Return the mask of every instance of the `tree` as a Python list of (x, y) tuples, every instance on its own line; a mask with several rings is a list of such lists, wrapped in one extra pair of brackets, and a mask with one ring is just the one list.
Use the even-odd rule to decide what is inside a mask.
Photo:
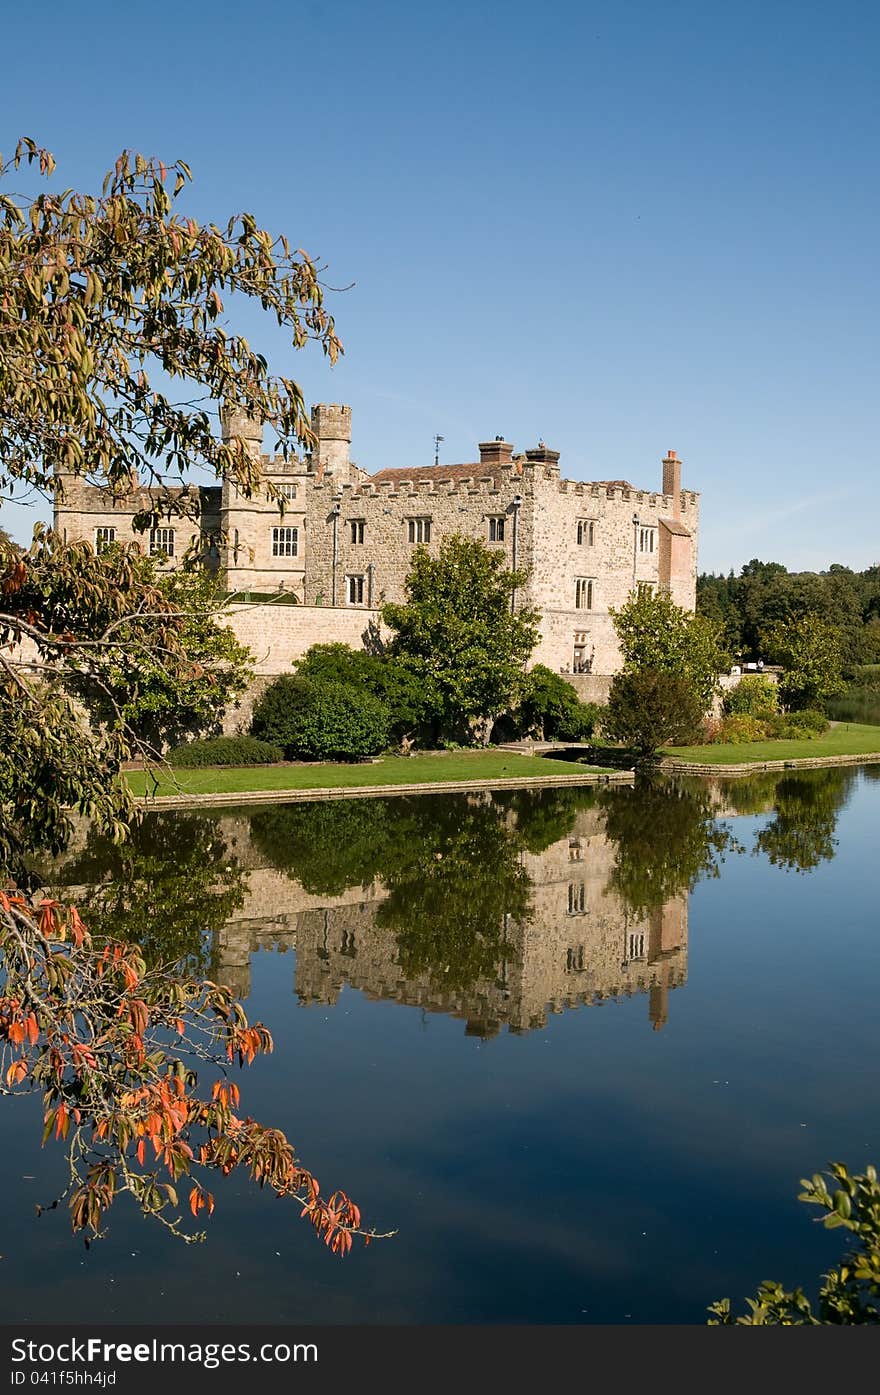
[(619, 610), (610, 609), (623, 658), (623, 671), (628, 674), (643, 670), (659, 671), (685, 678), (705, 714), (709, 709), (718, 685), (718, 675), (728, 667), (729, 657), (724, 650), (717, 625), (702, 615), (692, 613), (675, 604), (668, 594), (645, 590), (633, 593)]
[[(292, 379), (271, 375), (264, 357), (223, 327), (224, 295), (253, 299), (290, 333), (295, 349), (314, 339), (332, 361), (341, 350), (332, 319), (324, 308), (319, 266), (301, 250), (292, 254), (287, 239), (266, 233), (249, 213), (234, 215), (223, 228), (176, 213), (174, 205), (191, 177), (188, 167), (124, 152), (105, 178), (102, 195), (45, 192), (30, 200), (2, 197), (0, 206), (0, 479), (52, 491), (65, 473), (94, 474), (114, 492), (127, 493), (144, 469), (158, 489), (155, 504), (163, 512), (175, 506), (165, 487), (169, 472), (185, 475), (197, 463), (233, 480), (247, 496), (259, 485), (259, 463), (250, 457), (243, 441), (218, 442), (205, 410), (186, 392), (175, 402), (162, 384), (184, 382), (197, 387), (201, 400), (224, 401), (229, 409), (271, 420), (282, 445), (314, 442), (301, 390)], [(0, 161), (0, 178), (34, 163), (48, 179), (56, 167), (52, 155), (24, 138), (9, 161)]]
[[(185, 1239), (203, 1238), (188, 1227), (186, 1209), (197, 1222), (214, 1212), (214, 1199), (204, 1182), (211, 1170), (226, 1175), (241, 1167), (255, 1181), (294, 1201), (334, 1252), (345, 1255), (360, 1227), (360, 1210), (342, 1191), (325, 1198), (283, 1134), (238, 1114), (239, 1088), (229, 1077), (236, 1061), (240, 1067), (272, 1049), (272, 1038), (262, 1023), (251, 1024), (227, 988), (161, 967), (148, 968), (137, 946), (111, 937), (92, 938), (75, 908), (44, 897), (35, 911), (23, 896), (0, 891), (0, 1044), (4, 1094), (39, 1091), (43, 1101), (43, 1142), (53, 1137), (66, 1143), (69, 1176), (64, 1193), (73, 1229), (91, 1240), (102, 1236), (108, 1211), (120, 1195), (129, 1194), (142, 1210)], [(198, 1073), (207, 1064), (216, 1078), (209, 1091)], [(178, 1188), (189, 1188), (184, 1201)]]
[[(243, 415), (272, 423), (280, 449), (316, 443), (297, 383), (270, 373), (266, 359), (223, 323), (223, 295), (257, 302), (300, 349), (313, 339), (333, 361), (340, 350), (314, 261), (262, 229), (250, 213), (235, 215), (222, 229), (174, 212), (190, 170), (125, 152), (108, 175), (101, 195), (47, 192), (29, 200), (0, 195), (0, 493), (35, 488), (62, 496), (65, 476), (89, 475), (113, 496), (127, 494), (145, 475), (150, 489), (137, 523), (145, 529), (192, 506), (195, 494), (168, 489), (194, 466), (205, 466), (248, 496), (260, 487), (260, 465), (240, 437), (218, 442), (205, 403), (223, 403), (232, 422)], [(238, 1090), (225, 1074), (272, 1046), (262, 1025), (251, 1025), (227, 989), (169, 964), (148, 968), (138, 948), (103, 929), (92, 940), (77, 910), (44, 897), (36, 911), (22, 891), (0, 891), (0, 1040), (7, 1058), (5, 1092), (39, 1089), (44, 1099), (44, 1135), (66, 1140), (70, 1173), (69, 1199), (73, 1228), (97, 1236), (109, 1206), (121, 1191), (181, 1234), (177, 1183), (190, 1178), (189, 1208), (195, 1218), (214, 1209), (199, 1174), (244, 1167), (256, 1181), (296, 1200), (334, 1252), (345, 1253), (360, 1222), (357, 1209), (342, 1192), (324, 1200), (284, 1134), (237, 1115)], [(163, 665), (174, 682), (195, 677), (190, 649), (192, 615), (145, 573), (135, 545), (103, 553), (38, 532), (29, 554), (3, 544), (0, 559), (0, 874), (28, 883), (33, 850), (60, 851), (68, 841), (75, 807), (121, 842), (136, 813), (120, 768), (141, 739), (116, 694), (138, 692), (137, 679)], [(27, 163), (51, 178), (54, 158), (27, 138), (0, 168), (0, 179)], [(220, 1073), (210, 1091), (199, 1083), (198, 1065)]]
[(516, 701), (522, 686), (524, 666), (538, 638), (538, 614), (532, 609), (514, 610), (514, 594), (526, 581), (526, 573), (509, 571), (502, 555), (479, 542), (454, 535), (443, 540), (436, 557), (423, 547), (416, 548), (406, 586), (406, 602), (384, 606), (381, 618), (394, 633), (388, 652), (419, 684), (438, 733), (487, 744), (494, 719)]
[(782, 624), (772, 626), (765, 635), (768, 654), (786, 669), (779, 679), (779, 690), (784, 703), (795, 710), (816, 708), (842, 689), (840, 636), (837, 630), (817, 615), (805, 614)]
[(684, 744), (696, 738), (704, 710), (688, 679), (674, 673), (652, 668), (616, 674), (611, 685), (608, 704), (603, 715), (602, 731), (606, 737), (634, 750), (642, 760), (650, 760), (662, 746), (669, 744)]
[[(287, 332), (295, 349), (314, 340), (333, 361), (341, 348), (326, 310), (317, 262), (260, 228), (251, 213), (236, 215), (222, 228), (179, 213), (174, 206), (190, 178), (189, 168), (124, 152), (105, 180), (102, 194), (43, 192), (32, 198), (0, 196), (0, 493), (18, 487), (62, 493), (65, 476), (88, 475), (114, 495), (126, 494), (144, 475), (150, 485), (140, 523), (146, 530), (162, 516), (189, 509), (192, 499), (167, 487), (195, 466), (205, 466), (249, 496), (260, 485), (260, 467), (241, 438), (218, 442), (205, 403), (271, 422), (281, 448), (315, 442), (301, 392), (294, 380), (270, 374), (266, 359), (224, 324), (223, 296), (255, 300)], [(0, 765), (0, 863), (18, 857), (26, 843), (58, 848), (66, 835), (68, 806), (79, 807), (120, 837), (134, 810), (119, 767), (139, 746), (138, 723), (160, 714), (119, 704), (120, 691), (167, 710), (163, 666), (173, 688), (188, 670), (188, 692), (195, 692), (188, 619), (145, 573), (132, 546), (98, 557), (87, 544), (68, 544), (41, 534), (27, 558), (7, 546), (0, 549), (0, 723), (5, 734)], [(48, 180), (56, 167), (51, 155), (26, 138), (0, 167), (2, 180), (24, 165), (35, 165)]]
[(798, 1199), (825, 1212), (820, 1218), (825, 1227), (847, 1229), (853, 1242), (838, 1265), (823, 1276), (817, 1312), (801, 1288), (787, 1290), (776, 1281), (763, 1281), (755, 1297), (746, 1300), (749, 1312), (733, 1320), (729, 1298), (711, 1305), (709, 1325), (767, 1325), (799, 1326), (834, 1325), (875, 1325), (880, 1323), (880, 1185), (875, 1167), (868, 1165), (863, 1173), (850, 1173), (843, 1163), (832, 1162), (827, 1175), (817, 1174), (810, 1179), (800, 1179), (803, 1190)]

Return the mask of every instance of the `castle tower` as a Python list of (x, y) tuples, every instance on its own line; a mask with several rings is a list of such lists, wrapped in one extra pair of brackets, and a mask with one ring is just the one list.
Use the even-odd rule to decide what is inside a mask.
[(222, 439), (225, 444), (231, 444), (239, 440), (243, 441), (248, 451), (258, 466), (261, 462), (262, 450), (263, 426), (260, 418), (249, 414), (242, 409), (231, 407), (224, 404), (220, 409), (220, 415)]
[(332, 476), (336, 484), (349, 483), (352, 474), (350, 456), (351, 430), (351, 407), (347, 405), (329, 404), (314, 404), (311, 414), (311, 426), (319, 440), (312, 456), (313, 468), (320, 479), (325, 475)]

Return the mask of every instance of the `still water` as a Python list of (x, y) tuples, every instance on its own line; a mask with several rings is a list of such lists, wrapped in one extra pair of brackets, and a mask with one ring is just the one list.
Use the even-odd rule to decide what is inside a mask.
[(219, 1181), (207, 1243), (185, 1247), (120, 1199), (109, 1218), (109, 1235), (88, 1250), (70, 1235), (64, 1210), (35, 1214), (64, 1184), (60, 1146), (40, 1147), (36, 1100), (0, 1103), (4, 1320), (120, 1321), (702, 1323), (710, 1301), (750, 1293), (765, 1276), (812, 1289), (841, 1246), (796, 1200), (799, 1178), (838, 1158), (856, 1169), (880, 1160), (877, 1051), (880, 766), (637, 787), (368, 800), (150, 816), (127, 849), (110, 849), (83, 832), (64, 865), (49, 875), (80, 903), (93, 930), (112, 920), (156, 960), (179, 958), (232, 985), (275, 1036), (276, 1051), (242, 1076), (243, 1110), (284, 1129), (327, 1191), (342, 1185), (360, 1204), (366, 1223), (398, 1235), (340, 1261), (315, 1240), (294, 1207), (258, 1193), (243, 1177)]

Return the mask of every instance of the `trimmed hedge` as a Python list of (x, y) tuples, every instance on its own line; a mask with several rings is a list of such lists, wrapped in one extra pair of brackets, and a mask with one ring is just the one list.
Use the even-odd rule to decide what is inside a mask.
[(195, 768), (215, 766), (232, 767), (276, 764), (284, 760), (284, 752), (276, 745), (247, 736), (236, 736), (205, 739), (182, 744), (169, 752), (167, 758), (170, 765), (180, 768)]

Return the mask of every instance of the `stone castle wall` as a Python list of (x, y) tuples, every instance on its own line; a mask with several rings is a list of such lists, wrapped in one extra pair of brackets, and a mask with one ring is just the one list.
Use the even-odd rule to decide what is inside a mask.
[[(224, 431), (260, 457), (265, 481), (261, 494), (246, 500), (227, 481), (222, 488), (195, 490), (201, 502), (203, 531), (217, 534), (217, 561), (231, 593), (292, 593), (302, 608), (272, 610), (271, 627), (232, 608), (230, 625), (256, 655), (259, 674), (282, 672), (314, 642), (356, 643), (383, 602), (402, 600), (414, 549), (430, 524), (429, 552), (436, 553), (443, 538), (455, 533), (483, 541), (529, 575), (516, 600), (541, 612), (541, 638), (532, 658), (558, 672), (612, 675), (621, 661), (609, 609), (622, 606), (633, 589), (643, 584), (668, 591), (677, 603), (691, 608), (695, 605), (699, 496), (680, 488), (680, 463), (671, 451), (663, 463), (662, 492), (639, 490), (623, 482), (583, 483), (559, 479), (558, 454), (542, 446), (516, 458), (507, 443), (482, 443), (480, 463), (435, 470), (388, 471), (372, 479), (350, 461), (351, 412), (333, 403), (313, 408), (318, 449), (304, 460), (262, 457), (260, 425), (236, 417), (225, 419)], [(138, 490), (136, 500), (112, 502), (104, 491), (65, 478), (65, 499), (56, 506), (56, 527), (70, 537), (96, 541), (98, 528), (114, 527), (116, 541), (138, 537), (130, 527), (135, 507), (144, 508), (148, 491)], [(168, 519), (176, 540), (174, 566), (197, 529), (192, 521)]]

